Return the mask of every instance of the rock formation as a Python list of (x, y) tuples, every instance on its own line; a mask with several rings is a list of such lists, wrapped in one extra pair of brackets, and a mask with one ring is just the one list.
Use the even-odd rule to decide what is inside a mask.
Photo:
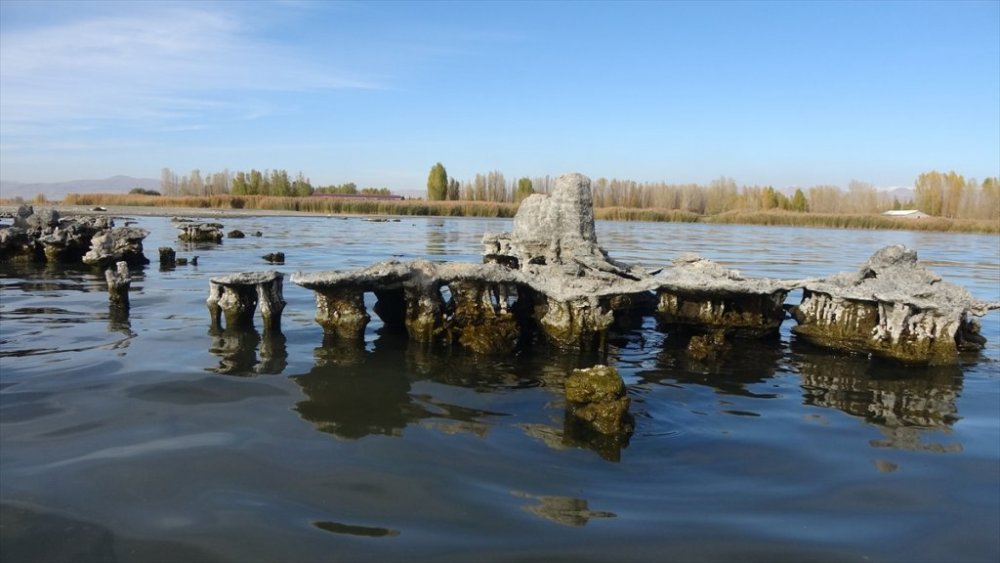
[(22, 205), (15, 214), (13, 226), (0, 227), (0, 261), (75, 263), (81, 261), (88, 264), (106, 267), (124, 259), (129, 265), (140, 265), (149, 263), (142, 253), (142, 241), (147, 234), (144, 230), (131, 227), (115, 228), (112, 219), (102, 216), (61, 217), (55, 210), (49, 209), (37, 212), (29, 205)]
[(210, 278), (210, 292), (206, 302), (211, 314), (213, 331), (221, 327), (221, 316), (225, 317), (226, 329), (248, 329), (253, 327), (253, 317), (259, 303), (261, 311), (265, 336), (280, 332), (280, 318), (285, 305), (282, 286), (283, 274), (275, 271), (247, 272)]
[(792, 328), (793, 333), (814, 344), (834, 349), (872, 354), (908, 363), (927, 364), (956, 364), (960, 351), (981, 349), (986, 340), (979, 334), (979, 325), (971, 316), (983, 316), (988, 310), (1000, 308), (1000, 303), (984, 303), (973, 298), (964, 288), (945, 281), (917, 263), (917, 252), (899, 245), (880, 249), (855, 273), (844, 273), (804, 283), (802, 303), (792, 310), (798, 325)]
[(94, 236), (91, 242), (91, 248), (82, 258), (84, 263), (104, 267), (122, 261), (135, 266), (148, 264), (149, 260), (144, 256), (142, 241), (148, 234), (145, 230), (133, 227), (120, 227), (106, 230)]
[(614, 322), (655, 313), (667, 331), (693, 334), (688, 350), (692, 359), (713, 359), (731, 337), (763, 337), (776, 335), (785, 317), (784, 301), (791, 290), (805, 287), (803, 301), (794, 314), (800, 325), (792, 329), (802, 338), (824, 346), (876, 354), (911, 362), (944, 363), (957, 361), (957, 350), (982, 346), (977, 325), (968, 315), (982, 315), (988, 307), (972, 299), (965, 290), (944, 282), (916, 265), (916, 253), (893, 246), (878, 252), (858, 275), (842, 275), (822, 280), (781, 280), (747, 277), (693, 254), (680, 255), (665, 272), (654, 275), (615, 261), (597, 244), (588, 178), (578, 174), (561, 175), (551, 195), (534, 194), (523, 201), (509, 233), (487, 233), (483, 238), (484, 264), (438, 264), (422, 260), (382, 262), (357, 271), (292, 274), (292, 281), (317, 292), (317, 319), (328, 335), (360, 341), (370, 317), (365, 306), (364, 293), (373, 293), (378, 299), (373, 311), (390, 327), (400, 327), (418, 342), (456, 342), (480, 353), (509, 353), (529, 334), (538, 333), (557, 346), (576, 348), (600, 347)]
[(674, 328), (680, 327), (693, 329), (697, 332), (718, 332), (724, 335), (759, 337), (776, 334), (785, 316), (783, 305), (790, 290), (799, 286), (803, 281), (746, 278), (737, 271), (726, 269), (716, 263), (693, 254), (683, 254), (673, 261), (673, 266), (657, 278), (657, 313), (662, 323)]
[(216, 223), (201, 223), (185, 222), (178, 225), (179, 232), (178, 237), (180, 240), (188, 242), (207, 242), (220, 243), (223, 238), (223, 225)]
[(123, 261), (118, 261), (115, 269), (108, 269), (104, 272), (108, 288), (110, 302), (126, 309), (129, 307), (129, 296), (128, 294), (131, 282), (131, 278), (127, 262)]

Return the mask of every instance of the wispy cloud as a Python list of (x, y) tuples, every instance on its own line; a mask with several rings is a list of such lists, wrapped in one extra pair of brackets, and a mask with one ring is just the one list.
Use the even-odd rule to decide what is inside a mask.
[(7, 135), (31, 125), (69, 124), (89, 121), (150, 122), (162, 128), (163, 122), (196, 121), (207, 115), (240, 118), (265, 114), (267, 107), (251, 97), (262, 92), (315, 91), (350, 88), (376, 88), (380, 86), (362, 76), (312, 60), (283, 43), (265, 39), (260, 30), (249, 27), (233, 13), (187, 8), (177, 9), (158, 5), (155, 11), (142, 15), (92, 18), (40, 28), (6, 30), (0, 38), (0, 125)]

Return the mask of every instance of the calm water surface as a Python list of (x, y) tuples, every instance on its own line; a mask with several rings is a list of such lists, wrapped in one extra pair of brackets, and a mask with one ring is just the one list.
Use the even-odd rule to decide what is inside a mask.
[[(285, 273), (359, 267), (388, 258), (478, 261), (482, 232), (511, 230), (507, 220), (403, 218), (400, 222), (373, 223), (354, 218), (241, 218), (223, 220), (226, 228), (264, 234), (214, 245), (184, 245), (167, 218), (139, 218), (152, 264), (134, 275), (129, 317), (111, 314), (102, 276), (87, 269), (0, 266), (0, 553), (4, 561), (195, 561), (480, 560), (998, 561), (1000, 552), (1000, 314), (981, 319), (989, 344), (978, 362), (953, 368), (909, 368), (816, 350), (796, 341), (786, 320), (778, 342), (739, 344), (728, 357), (709, 363), (689, 361), (652, 320), (613, 335), (606, 353), (565, 354), (541, 345), (509, 357), (481, 357), (458, 350), (429, 350), (382, 331), (376, 316), (369, 325), (363, 350), (324, 345), (312, 292), (286, 282), (282, 338), (210, 332), (206, 300), (209, 276), (269, 268), (260, 255), (283, 250)], [(660, 268), (681, 252), (695, 252), (751, 275), (798, 278), (855, 270), (879, 247), (899, 242), (917, 250), (924, 264), (983, 299), (1000, 300), (1000, 238), (974, 235), (605, 222), (597, 224), (601, 245), (618, 259)], [(602, 362), (617, 366), (628, 385), (637, 427), (628, 444), (589, 441), (565, 429), (560, 380), (570, 369)], [(181, 257), (199, 256), (199, 265), (159, 271), (157, 247), (174, 246)]]

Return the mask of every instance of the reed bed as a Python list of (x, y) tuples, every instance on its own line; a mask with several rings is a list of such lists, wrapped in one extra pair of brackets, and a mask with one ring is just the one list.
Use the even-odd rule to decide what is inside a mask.
[(702, 220), (702, 216), (694, 213), (679, 210), (656, 208), (603, 207), (594, 209), (595, 219), (607, 220), (630, 221), (667, 222), (680, 222), (693, 223)]
[(296, 197), (219, 195), (213, 196), (153, 196), (126, 194), (68, 194), (64, 200), (64, 204), (95, 206), (134, 206), (229, 209), (288, 211), (328, 214), (431, 216), (500, 217), (513, 217), (517, 209), (517, 204), (507, 203), (452, 201), (399, 200), (362, 200), (352, 199)]
[(897, 230), (984, 233), (1000, 233), (1000, 220), (951, 219), (938, 217), (931, 217), (918, 219), (866, 214), (835, 214), (801, 213), (785, 211), (770, 211), (754, 212), (732, 211), (716, 215), (702, 218), (702, 222), (725, 224), (737, 224), (816, 227), (882, 230)]
[[(101, 206), (136, 206), (217, 209), (238, 209), (305, 212), (324, 214), (478, 217), (509, 218), (515, 215), (518, 204), (468, 201), (383, 200), (354, 200), (331, 198), (220, 195), (210, 196), (155, 196), (132, 194), (68, 194), (62, 203), (72, 205)], [(869, 214), (827, 214), (784, 211), (734, 211), (708, 216), (672, 209), (648, 208), (607, 207), (594, 209), (595, 218), (603, 220), (666, 222), (701, 222), (710, 223), (841, 228), (981, 233), (1000, 234), (1000, 220), (959, 220), (936, 217), (917, 219), (889, 217)]]

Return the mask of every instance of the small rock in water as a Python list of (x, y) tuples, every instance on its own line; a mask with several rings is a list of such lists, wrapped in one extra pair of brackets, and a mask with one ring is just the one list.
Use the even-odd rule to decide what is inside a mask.
[(285, 260), (285, 254), (282, 252), (277, 252), (273, 253), (268, 253), (261, 258), (271, 263), (278, 263), (283, 264)]
[(565, 394), (570, 414), (590, 424), (593, 429), (602, 434), (616, 434), (629, 431), (631, 426), (628, 415), (630, 400), (626, 395), (624, 383), (616, 368), (604, 365), (598, 365), (591, 368), (574, 370), (565, 380)]

